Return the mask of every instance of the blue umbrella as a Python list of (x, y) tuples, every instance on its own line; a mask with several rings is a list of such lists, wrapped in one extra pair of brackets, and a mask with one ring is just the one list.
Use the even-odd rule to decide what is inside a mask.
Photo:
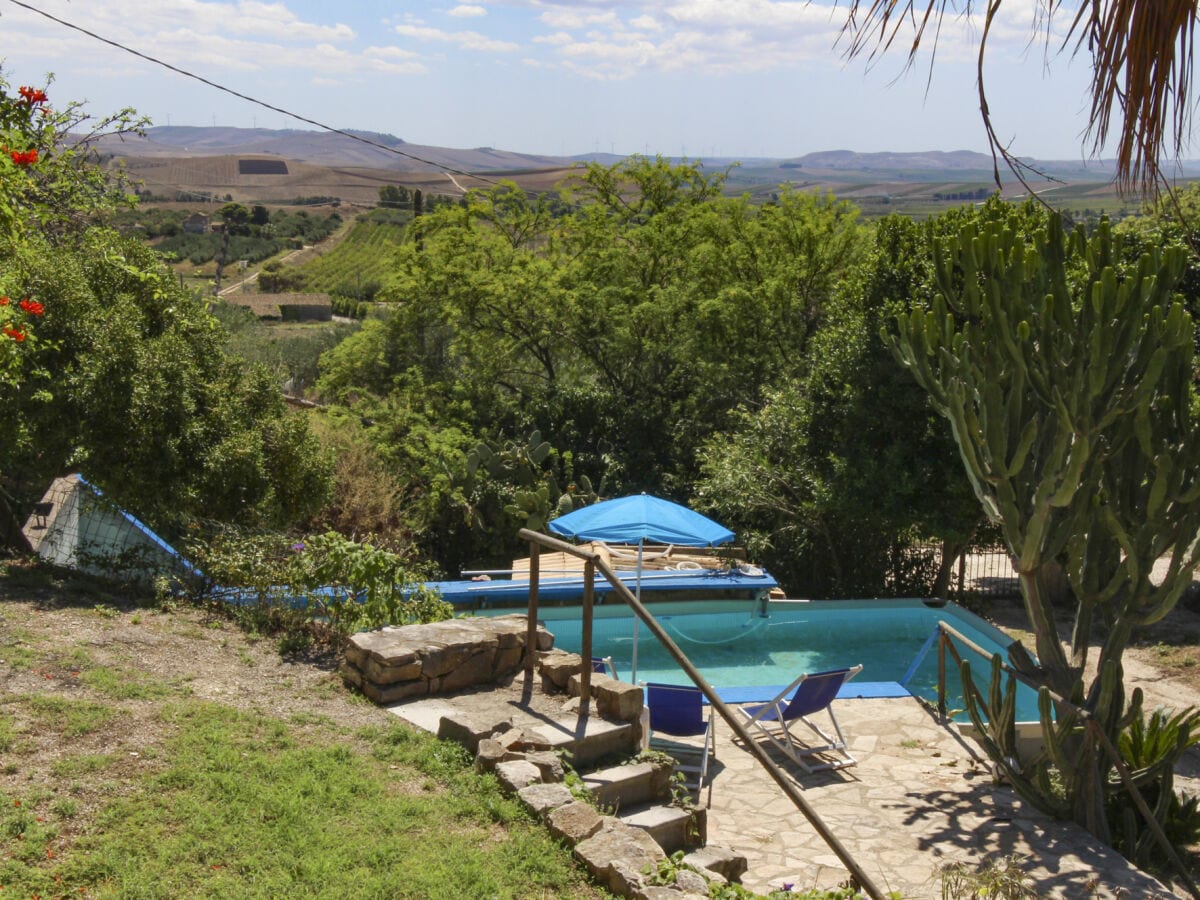
[[(560, 535), (588, 541), (608, 541), (638, 544), (636, 595), (640, 603), (643, 547), (646, 541), (695, 547), (716, 546), (731, 541), (735, 535), (729, 529), (686, 507), (654, 496), (640, 494), (610, 500), (587, 506), (555, 519), (548, 524), (549, 530)], [(638, 621), (635, 616), (632, 654), (631, 679), (636, 683)]]

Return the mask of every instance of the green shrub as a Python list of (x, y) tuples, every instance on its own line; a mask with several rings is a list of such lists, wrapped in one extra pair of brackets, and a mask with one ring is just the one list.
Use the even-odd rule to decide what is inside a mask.
[(243, 626), (264, 633), (301, 634), (312, 621), (322, 622), (341, 635), (378, 627), (444, 620), (452, 617), (452, 607), (436, 592), (423, 587), (424, 574), (399, 555), (366, 542), (356, 542), (333, 532), (296, 538), (278, 533), (249, 533), (224, 526), (208, 537), (193, 539), (187, 550), (210, 582), (202, 594), (208, 599), (231, 602)]

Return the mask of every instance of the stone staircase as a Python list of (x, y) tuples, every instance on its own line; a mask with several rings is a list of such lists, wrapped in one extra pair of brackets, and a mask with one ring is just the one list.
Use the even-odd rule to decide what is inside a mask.
[[(579, 702), (582, 658), (553, 648), (553, 637), (539, 626), (535, 683), (526, 684), (520, 668), (528, 635), (524, 616), (502, 616), (384, 629), (352, 636), (342, 671), (344, 681), (380, 703), (423, 704), (421, 728), (435, 725), (438, 736), (459, 742), (475, 755), (476, 769), (492, 773), (562, 840), (598, 881), (620, 896), (657, 900), (709, 896), (709, 883), (737, 881), (747, 869), (747, 859), (731, 850), (706, 845), (707, 810), (675, 801), (672, 789), (672, 761), (661, 754), (642, 755), (643, 695), (641, 688), (594, 672), (588, 704)], [(665, 871), (675, 878), (672, 884), (659, 884)], [(682, 851), (683, 866), (666, 859)]]
[[(641, 689), (598, 674), (592, 675), (593, 715), (578, 715), (578, 675), (583, 663), (577, 656), (554, 651), (543, 654), (540, 688), (554, 695), (560, 682), (567, 688), (558, 695), (574, 696), (561, 720), (515, 722), (511, 716), (492, 722), (476, 711), (442, 716), (438, 736), (458, 741), (475, 753), (477, 771), (494, 773), (506, 790), (516, 794), (556, 837), (568, 843), (593, 876), (615, 894), (635, 898), (708, 897), (710, 882), (736, 882), (748, 867), (745, 857), (730, 850), (707, 845), (707, 809), (678, 801), (672, 788), (673, 762), (661, 754), (641, 755)], [(674, 865), (675, 884), (653, 884), (660, 862), (682, 850), (683, 865)]]
[(669, 855), (681, 850), (691, 850), (706, 843), (707, 810), (674, 803), (671, 780), (672, 768), (669, 763), (633, 761), (593, 772), (582, 777), (583, 784), (597, 808), (611, 810), (614, 816), (626, 824), (644, 830)]

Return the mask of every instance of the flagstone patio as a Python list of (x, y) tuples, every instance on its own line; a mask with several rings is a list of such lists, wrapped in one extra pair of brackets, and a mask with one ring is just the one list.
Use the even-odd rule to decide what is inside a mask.
[[(811, 805), (881, 889), (898, 891), (905, 898), (941, 897), (940, 869), (948, 863), (965, 862), (973, 866), (1016, 854), (1041, 897), (1094, 897), (1152, 898), (1175, 896), (1164, 885), (1132, 866), (1115, 851), (1098, 846), (1082, 828), (1050, 819), (1022, 802), (1011, 789), (994, 783), (982, 754), (952, 729), (943, 727), (916, 699), (840, 699), (835, 709), (859, 765), (832, 772), (805, 774), (780, 755), (777, 760), (803, 790)], [(741, 883), (760, 894), (790, 883), (797, 889), (835, 886), (847, 878), (846, 870), (799, 810), (789, 801), (723, 722), (718, 722), (718, 756), (709, 769), (713, 774), (712, 804), (708, 816), (708, 841), (744, 853), (750, 865)], [(524, 713), (544, 721), (545, 711), (523, 709), (518, 682), (482, 692), (407, 701), (389, 708), (394, 714), (431, 731), (447, 710), (466, 711), (506, 704), (516, 720)]]

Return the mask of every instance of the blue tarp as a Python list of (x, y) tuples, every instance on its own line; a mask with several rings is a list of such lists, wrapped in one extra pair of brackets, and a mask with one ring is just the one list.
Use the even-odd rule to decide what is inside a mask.
[[(687, 592), (700, 599), (727, 591), (743, 591), (748, 595), (778, 587), (778, 582), (769, 573), (756, 567), (745, 570), (708, 570), (701, 572), (655, 572), (649, 575), (643, 574), (641, 586), (643, 592)], [(493, 581), (450, 581), (426, 583), (426, 587), (437, 589), (445, 600), (457, 606), (511, 605), (528, 601), (529, 581), (497, 580)], [(582, 598), (583, 578), (542, 578), (539, 582), (539, 601), (554, 602), (579, 602)], [(602, 575), (594, 581), (595, 596), (599, 602), (614, 591), (612, 586)], [(621, 572), (620, 577), (632, 590), (636, 577), (634, 572)]]

